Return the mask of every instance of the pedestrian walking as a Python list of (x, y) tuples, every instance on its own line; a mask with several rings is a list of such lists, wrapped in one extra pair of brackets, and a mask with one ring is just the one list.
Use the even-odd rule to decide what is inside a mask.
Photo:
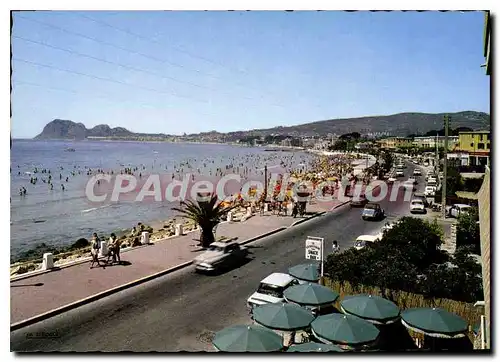
[(340, 248), (338, 244), (337, 240), (334, 240), (332, 243), (332, 251), (334, 254), (340, 251)]
[(100, 241), (99, 236), (98, 238), (97, 233), (93, 233), (93, 236), (91, 242), (91, 253), (92, 259), (91, 263), (90, 268), (94, 268), (93, 267), (96, 262), (98, 266), (101, 266), (99, 259)]
[(119, 264), (121, 263), (120, 254), (120, 246), (116, 236), (114, 233), (112, 233), (109, 240), (109, 249), (110, 253), (108, 257), (108, 261), (109, 261), (109, 257), (112, 257), (112, 261), (114, 264), (117, 260)]

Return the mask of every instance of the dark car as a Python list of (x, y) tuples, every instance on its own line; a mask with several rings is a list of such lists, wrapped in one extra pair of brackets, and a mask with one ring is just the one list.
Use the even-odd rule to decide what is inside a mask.
[(365, 205), (365, 206), (362, 213), (362, 219), (365, 220), (381, 220), (385, 217), (385, 213), (383, 209), (381, 208), (379, 204), (371, 203), (369, 203)]
[(365, 195), (363, 194), (364, 195), (354, 196), (353, 197), (351, 201), (350, 204), (351, 207), (364, 207), (368, 202)]

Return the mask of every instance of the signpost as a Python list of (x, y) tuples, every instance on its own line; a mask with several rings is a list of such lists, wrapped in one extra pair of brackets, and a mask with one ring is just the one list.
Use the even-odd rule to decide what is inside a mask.
[(305, 255), (306, 259), (317, 260), (321, 262), (321, 277), (323, 277), (324, 271), (324, 238), (308, 236), (306, 240), (305, 251)]

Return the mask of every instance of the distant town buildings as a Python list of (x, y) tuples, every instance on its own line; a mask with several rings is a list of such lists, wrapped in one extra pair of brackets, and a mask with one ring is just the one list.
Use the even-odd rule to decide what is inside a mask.
[[(413, 146), (419, 148), (444, 148), (445, 140), (445, 136), (425, 136), (421, 137), (415, 137), (413, 140)], [(458, 142), (459, 136), (448, 136), (448, 150), (453, 150), (456, 146)]]
[(490, 156), (491, 140), (490, 131), (473, 131), (469, 132), (459, 132), (458, 141), (452, 153), (448, 155), (448, 158), (455, 158), (460, 159), (460, 164), (464, 166), (485, 166), (490, 164)]

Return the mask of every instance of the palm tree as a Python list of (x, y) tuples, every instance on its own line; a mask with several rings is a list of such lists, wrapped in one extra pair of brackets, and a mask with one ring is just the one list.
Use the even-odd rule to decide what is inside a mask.
[(202, 247), (205, 248), (215, 241), (213, 230), (220, 222), (223, 217), (227, 215), (227, 213), (239, 205), (229, 206), (224, 206), (223, 202), (218, 200), (217, 194), (209, 194), (204, 195), (198, 194), (198, 201), (189, 200), (181, 201), (180, 203), (180, 207), (174, 207), (172, 210), (179, 212), (181, 217), (187, 217), (201, 227), (201, 233), (200, 242)]

